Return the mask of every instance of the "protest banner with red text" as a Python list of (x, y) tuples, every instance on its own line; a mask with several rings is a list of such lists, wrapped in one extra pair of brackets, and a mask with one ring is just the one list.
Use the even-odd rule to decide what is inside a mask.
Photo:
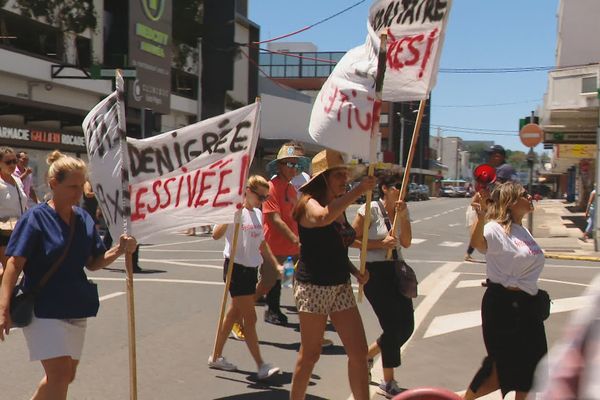
[(140, 241), (154, 234), (210, 224), (233, 222), (234, 212), (242, 206), (244, 188), (258, 138), (260, 103), (256, 103), (219, 116), (149, 138), (140, 140), (127, 138), (127, 155), (119, 151), (117, 130), (116, 91), (100, 103), (91, 111), (83, 125), (86, 133), (90, 166), (90, 179), (100, 206), (113, 237), (118, 237), (122, 232), (123, 216), (120, 162), (123, 157), (127, 160), (129, 168), (129, 187), (131, 210), (131, 233)]
[(410, 101), (426, 99), (435, 85), (436, 81), (446, 28), (451, 6), (452, 0), (378, 0), (372, 4), (369, 15), (367, 47), (379, 48), (379, 38), (382, 33), (387, 34), (387, 65), (382, 97), (384, 101)]
[(172, 231), (203, 225), (233, 222), (235, 211), (241, 207), (248, 173), (257, 144), (260, 106), (258, 102), (228, 113), (153, 137), (141, 140), (128, 139), (128, 149), (130, 164), (131, 219), (133, 232), (139, 241), (159, 232)]
[(309, 127), (309, 133), (313, 140), (322, 145), (366, 160), (371, 158), (373, 150), (369, 147), (375, 95), (375, 78), (379, 49), (380, 35), (385, 33), (387, 38), (386, 72), (384, 78), (382, 98), (385, 101), (409, 101), (426, 99), (435, 83), (447, 20), (452, 0), (423, 0), (405, 1), (380, 0), (374, 2), (370, 10), (366, 43), (347, 52), (338, 63), (319, 92), (312, 109)]

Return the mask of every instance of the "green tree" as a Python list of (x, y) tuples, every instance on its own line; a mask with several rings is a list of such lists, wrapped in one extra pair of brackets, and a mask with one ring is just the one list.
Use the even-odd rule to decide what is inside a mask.
[(72, 64), (77, 64), (76, 35), (82, 33), (88, 29), (96, 30), (97, 22), (96, 13), (93, 0), (16, 0), (16, 8), (25, 16), (29, 18), (40, 18), (49, 24), (59, 29), (64, 34), (63, 47), (64, 45), (63, 61)]
[(511, 165), (517, 170), (523, 170), (527, 168), (527, 155), (524, 151), (519, 151), (507, 150), (506, 158), (506, 162)]
[(472, 164), (477, 165), (485, 163), (487, 160), (487, 153), (486, 155), (487, 146), (482, 143), (474, 143), (476, 144), (466, 145), (465, 150), (469, 152), (469, 163)]

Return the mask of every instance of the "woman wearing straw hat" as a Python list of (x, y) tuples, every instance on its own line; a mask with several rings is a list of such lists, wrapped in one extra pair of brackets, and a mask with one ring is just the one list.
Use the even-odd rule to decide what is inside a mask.
[(293, 215), (299, 226), (300, 256), (294, 279), (294, 294), (300, 322), (301, 344), (292, 381), (291, 400), (304, 399), (312, 371), (320, 356), (323, 334), (329, 317), (339, 335), (348, 356), (348, 374), (352, 393), (355, 400), (365, 400), (369, 398), (367, 363), (367, 343), (361, 318), (357, 308), (350, 281), (350, 273), (363, 285), (368, 279), (368, 273), (361, 274), (348, 259), (348, 247), (354, 242), (355, 232), (345, 217), (345, 209), (364, 193), (375, 188), (376, 177), (365, 177), (352, 191), (346, 192), (350, 169), (344, 163), (341, 153), (331, 150), (323, 150), (312, 159), (313, 177), (300, 188), (302, 195), (295, 208)]

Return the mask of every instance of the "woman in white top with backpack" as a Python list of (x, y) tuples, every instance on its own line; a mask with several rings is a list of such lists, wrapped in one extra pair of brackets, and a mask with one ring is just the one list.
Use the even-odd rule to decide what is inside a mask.
[[(257, 376), (260, 381), (280, 372), (279, 368), (263, 361), (260, 353), (256, 328), (255, 296), (257, 281), (258, 266), (263, 263), (263, 256), (269, 258), (273, 265), (279, 265), (264, 238), (262, 213), (259, 207), (269, 197), (269, 186), (267, 181), (259, 175), (254, 175), (248, 179), (243, 207), (240, 211), (241, 215), (239, 233), (229, 291), (232, 299), (217, 337), (215, 348), (215, 358), (211, 355), (208, 360), (209, 368), (232, 371), (238, 369), (235, 365), (227, 361), (222, 354), (227, 338), (235, 321), (242, 321), (246, 344), (257, 366)], [(223, 275), (225, 281), (234, 233), (234, 224), (222, 224), (216, 226), (213, 231), (213, 239), (217, 240), (225, 235), (226, 241), (223, 253), (225, 259)]]
[(532, 198), (522, 185), (510, 181), (496, 186), (491, 194), (486, 214), (478, 204), (474, 205), (478, 213), (478, 220), (471, 238), (471, 245), (486, 255), (487, 283), (481, 306), (483, 334), (487, 355), (465, 394), (464, 399), (474, 399), (500, 389), (503, 397), (510, 391), (516, 391), (516, 400), (524, 400), (531, 389), (536, 365), (547, 352), (547, 344), (543, 320), (548, 317), (549, 303), (547, 293), (538, 289), (537, 283), (545, 262), (543, 252), (530, 233), (522, 225), (523, 218), (533, 210)]
[(17, 164), (17, 159), (16, 154), (12, 148), (6, 147), (0, 147), (0, 264), (0, 282), (2, 279), (3, 273), (3, 269), (6, 264), (7, 258), (5, 255), (5, 250), (15, 224), (18, 219), (27, 209), (27, 196), (24, 191), (22, 181), (14, 175)]

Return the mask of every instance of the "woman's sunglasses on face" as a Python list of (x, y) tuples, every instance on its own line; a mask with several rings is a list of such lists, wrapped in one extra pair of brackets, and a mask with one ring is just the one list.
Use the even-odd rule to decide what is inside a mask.
[(299, 168), (299, 164), (296, 162), (281, 162), (280, 164), (288, 167), (289, 168), (294, 168), (298, 169)]
[(256, 191), (250, 188), (248, 189), (258, 197), (259, 201), (263, 202), (266, 201), (269, 197), (269, 195), (262, 195), (260, 194)]
[(7, 165), (16, 165), (17, 163), (17, 159), (12, 159), (10, 160), (3, 160), (2, 162)]

